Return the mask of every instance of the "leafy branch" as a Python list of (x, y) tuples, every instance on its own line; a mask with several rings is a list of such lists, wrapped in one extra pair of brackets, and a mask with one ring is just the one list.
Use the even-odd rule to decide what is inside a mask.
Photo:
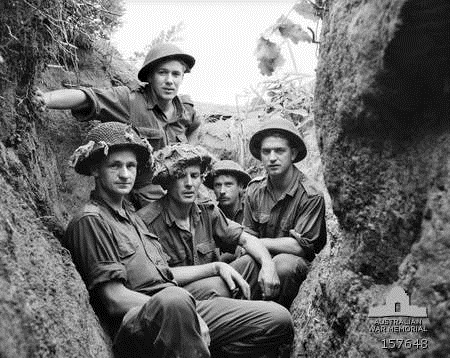
[(285, 60), (281, 53), (281, 49), (284, 44), (287, 44), (291, 59), (296, 69), (296, 64), (291, 47), (291, 43), (296, 45), (300, 42), (313, 43), (319, 43), (316, 33), (309, 27), (296, 23), (289, 19), (289, 15), (294, 12), (301, 16), (305, 20), (320, 21), (323, 17), (326, 7), (326, 0), (300, 0), (290, 9), (287, 15), (283, 15), (277, 20), (275, 24), (268, 28), (261, 36), (258, 41), (255, 53), (260, 71), (264, 75), (271, 76), (276, 69), (284, 64)]
[(238, 98), (246, 100), (242, 110), (245, 119), (250, 112), (280, 113), (284, 117), (291, 118), (296, 125), (308, 118), (313, 110), (314, 92), (314, 76), (309, 76), (302, 74), (294, 74), (286, 74), (277, 78), (271, 78), (261, 82), (243, 91), (244, 92), (236, 96), (236, 105), (238, 116), (241, 114)]
[(292, 118), (296, 118), (298, 122), (309, 116), (312, 110), (313, 102), (313, 88), (305, 83), (306, 78), (301, 75), (287, 75), (281, 78), (266, 82), (266, 87), (265, 89), (267, 98), (265, 111), (268, 113), (275, 112), (279, 112), (284, 116), (289, 116)]

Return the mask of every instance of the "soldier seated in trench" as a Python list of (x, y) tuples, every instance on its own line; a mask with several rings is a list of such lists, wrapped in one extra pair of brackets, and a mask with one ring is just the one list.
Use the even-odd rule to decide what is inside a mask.
[(268, 351), (275, 358), (279, 345), (290, 344), (293, 337), (293, 324), (289, 312), (281, 306), (273, 302), (239, 300), (222, 297), (213, 297), (207, 300), (197, 300), (187, 291), (179, 286), (207, 277), (218, 276), (236, 283), (243, 279), (226, 263), (213, 263), (190, 267), (169, 268), (158, 237), (148, 231), (145, 225), (125, 200), (132, 188), (138, 171), (146, 166), (150, 169), (151, 147), (130, 126), (116, 122), (102, 123), (90, 131), (87, 137), (87, 144), (77, 149), (72, 157), (75, 172), (95, 177), (95, 188), (88, 203), (71, 221), (61, 242), (70, 251), (72, 258), (88, 289), (92, 304), (114, 338), (113, 347), (116, 357), (164, 357), (168, 358), (219, 357), (257, 357)]
[[(245, 189), (252, 177), (236, 162), (231, 160), (221, 160), (213, 164), (210, 172), (205, 178), (204, 185), (214, 191), (218, 205), (227, 218), (240, 224), (242, 223), (244, 210), (244, 200)], [(241, 247), (238, 247), (235, 253), (221, 253), (220, 260), (229, 263), (241, 256), (242, 252)]]
[(314, 185), (294, 164), (305, 158), (307, 151), (302, 137), (292, 122), (279, 117), (273, 117), (266, 120), (259, 129), (251, 138), (249, 143), (251, 153), (256, 159), (261, 160), (267, 174), (252, 180), (248, 185), (245, 198), (243, 224), (248, 232), (258, 237), (265, 247), (270, 251), (282, 284), (280, 298), (278, 302), (289, 308), (298, 292), (300, 285), (306, 277), (310, 264), (316, 255), (325, 245), (327, 236), (325, 216), (325, 203), (323, 195)]
[(244, 202), (244, 195), (246, 186), (250, 182), (251, 177), (237, 162), (230, 160), (220, 160), (213, 164), (211, 171), (205, 178), (204, 185), (214, 191), (218, 203), (218, 207), (223, 211), (227, 218), (240, 224), (243, 222)]
[[(204, 177), (209, 171), (211, 167), (212, 157), (203, 147), (186, 144), (174, 144), (166, 147), (155, 153), (155, 169), (153, 182), (162, 186), (167, 192), (166, 196), (137, 211), (150, 231), (159, 237), (162, 245), (169, 257), (169, 266), (174, 267), (185, 265), (196, 265), (217, 262), (219, 257), (219, 249), (228, 252), (234, 253), (238, 245), (243, 247), (248, 254), (237, 259), (231, 264), (248, 282), (250, 286), (250, 295), (246, 287), (240, 286), (243, 297), (250, 297), (254, 299), (276, 299), (278, 295), (278, 288), (280, 284), (270, 255), (257, 238), (244, 232), (243, 227), (239, 224), (226, 218), (222, 211), (210, 200), (203, 202), (197, 202), (199, 189)], [(221, 295), (229, 295), (236, 287), (230, 280), (225, 280), (229, 287), (216, 288)], [(192, 285), (187, 289), (196, 296), (201, 295), (205, 287)]]

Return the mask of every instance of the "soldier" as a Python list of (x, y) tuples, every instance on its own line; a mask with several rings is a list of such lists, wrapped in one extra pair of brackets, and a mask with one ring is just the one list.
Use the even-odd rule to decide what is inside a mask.
[(258, 237), (272, 255), (281, 283), (280, 298), (278, 302), (289, 308), (298, 291), (300, 284), (305, 278), (311, 262), (315, 256), (324, 246), (326, 242), (325, 202), (323, 196), (307, 178), (293, 165), (305, 158), (307, 151), (302, 138), (293, 123), (284, 119), (276, 118), (265, 121), (260, 129), (251, 137), (249, 145), (251, 153), (256, 159), (261, 160), (267, 173), (265, 176), (253, 179), (249, 184), (247, 188), (244, 206), (244, 217), (243, 224), (248, 232)]
[[(167, 194), (161, 199), (150, 204), (138, 211), (144, 221), (151, 232), (160, 237), (161, 243), (170, 258), (168, 262), (171, 267), (176, 267), (180, 265), (194, 265), (217, 262), (219, 249), (226, 252), (235, 252), (237, 245), (241, 246), (249, 253), (230, 263), (249, 283), (251, 290), (243, 285), (239, 285), (244, 297), (272, 299), (276, 298), (278, 294), (279, 281), (275, 271), (275, 267), (268, 252), (258, 239), (244, 232), (242, 226), (227, 219), (221, 210), (211, 201), (197, 202), (199, 188), (211, 167), (212, 157), (203, 147), (186, 144), (168, 146), (155, 153), (155, 171), (153, 181), (167, 190)], [(188, 289), (195, 297), (203, 291), (203, 286)], [(233, 291), (237, 286), (232, 282), (226, 280), (229, 290)]]
[(239, 164), (231, 160), (221, 160), (214, 164), (211, 171), (204, 181), (205, 186), (213, 190), (216, 196), (218, 202), (218, 206), (229, 219), (241, 224), (243, 219), (243, 196), (245, 189), (251, 178), (249, 174), (245, 172)]
[[(223, 211), (227, 218), (240, 224), (242, 223), (244, 210), (244, 202), (243, 200), (246, 186), (251, 179), (250, 175), (244, 171), (242, 167), (237, 163), (231, 160), (221, 160), (214, 164), (211, 171), (205, 179), (204, 184), (214, 191), (218, 203), (218, 207)], [(242, 255), (242, 249), (238, 246), (234, 254), (225, 252), (220, 254), (220, 260), (229, 263)]]
[[(190, 72), (195, 63), (195, 58), (184, 52), (175, 45), (168, 43), (163, 43), (154, 46), (150, 49), (138, 74), (139, 80), (147, 83), (138, 85), (131, 89), (126, 86), (120, 86), (109, 88), (94, 88), (64, 89), (43, 93), (38, 89), (33, 101), (41, 108), (62, 109), (71, 109), (74, 117), (80, 121), (99, 120), (103, 122), (114, 121), (131, 124), (137, 128), (140, 135), (148, 139), (155, 150), (159, 149), (170, 143), (185, 142), (195, 143), (197, 130), (200, 125), (200, 121), (194, 109), (193, 104), (189, 97), (179, 97), (178, 92), (184, 78), (184, 74)], [(160, 198), (164, 193), (161, 187), (151, 184), (151, 173), (147, 170), (143, 170), (137, 178), (131, 199), (138, 209), (149, 202)]]
[(240, 280), (239, 275), (225, 263), (214, 263), (190, 267), (169, 268), (158, 238), (149, 232), (141, 219), (137, 216), (124, 199), (133, 186), (137, 172), (148, 165), (151, 147), (129, 126), (115, 121), (98, 125), (88, 133), (87, 144), (77, 149), (72, 157), (76, 173), (94, 176), (96, 186), (87, 205), (72, 219), (61, 242), (70, 251), (73, 260), (88, 289), (91, 301), (101, 320), (114, 338), (113, 347), (116, 357), (207, 358), (213, 355), (219, 357), (254, 357), (270, 351), (274, 358), (279, 345), (291, 343), (293, 336), (293, 326), (289, 311), (274, 302), (249, 301), (220, 297), (213, 297), (207, 300), (197, 300), (184, 289), (178, 286), (204, 278), (218, 276), (231, 280)]

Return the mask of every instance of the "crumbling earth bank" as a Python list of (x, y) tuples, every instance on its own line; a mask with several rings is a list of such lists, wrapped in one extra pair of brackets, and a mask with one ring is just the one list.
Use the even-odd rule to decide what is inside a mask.
[[(69, 254), (61, 246), (58, 240), (70, 216), (67, 210), (71, 203), (79, 201), (76, 190), (70, 193), (70, 173), (66, 177), (63, 168), (67, 164), (68, 153), (76, 144), (74, 137), (80, 142), (81, 129), (69, 124), (55, 136), (51, 125), (64, 125), (64, 115), (59, 115), (56, 122), (44, 116), (45, 124), (34, 120), (31, 113), (15, 101), (17, 87), (12, 86), (4, 89), (0, 95), (5, 99), (1, 106), (0, 126), (3, 130), (1, 134), (0, 153), (0, 357), (111, 357), (110, 341), (100, 326), (90, 305), (86, 289), (72, 262)], [(67, 141), (62, 143), (61, 137)]]
[[(58, 241), (45, 227), (21, 195), (2, 175), (0, 179), (0, 212), (2, 213), (0, 221), (0, 316), (0, 356), (8, 357), (109, 357), (109, 346), (105, 344), (106, 338), (100, 329), (88, 301), (87, 292), (71, 261), (70, 255), (62, 249)], [(2, 170), (11, 168), (8, 164), (2, 161)], [(5, 160), (5, 149), (2, 145), (0, 151)]]
[[(292, 307), (296, 328), (296, 339), (293, 357), (448, 357), (450, 353), (450, 269), (449, 152), (450, 136), (449, 119), (450, 5), (445, 1), (355, 1), (337, 0), (329, 1), (321, 37), (320, 59), (317, 74), (315, 112), (326, 182), (340, 228), (331, 238), (330, 250), (322, 253)], [(428, 349), (402, 349), (390, 351), (382, 348), (381, 336), (369, 332), (368, 308), (376, 304), (383, 304), (387, 293), (394, 284), (406, 289), (412, 304), (428, 308), (429, 330), (413, 337), (428, 340)]]
[[(27, 51), (26, 42), (21, 43), (3, 31), (9, 23), (1, 22), (0, 45), (5, 45), (0, 60), (0, 296), (0, 356), (5, 358), (30, 357), (112, 357), (110, 339), (106, 336), (91, 307), (86, 289), (68, 254), (61, 246), (58, 240), (75, 207), (88, 196), (90, 182), (75, 177), (72, 171), (67, 170), (67, 158), (80, 142), (88, 126), (74, 122), (69, 113), (37, 113), (27, 99), (33, 83), (45, 90), (60, 88), (65, 84), (92, 81), (105, 85), (113, 82), (105, 80), (106, 71), (90, 69), (84, 72), (79, 78), (60, 69), (41, 73), (42, 60)], [(19, 4), (15, 2), (8, 4), (6, 11), (2, 3), (2, 18), (14, 23), (14, 10)], [(81, 65), (85, 63), (101, 68), (94, 56), (84, 58), (80, 53)], [(26, 28), (13, 28), (11, 22), (9, 27), (16, 34), (27, 36)], [(9, 9), (13, 13), (8, 16)]]

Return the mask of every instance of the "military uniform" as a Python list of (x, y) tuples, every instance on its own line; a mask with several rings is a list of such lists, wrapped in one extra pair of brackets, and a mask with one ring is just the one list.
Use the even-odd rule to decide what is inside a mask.
[[(279, 305), (272, 302), (258, 302), (216, 297), (206, 300), (197, 300), (183, 288), (178, 287), (167, 264), (166, 257), (157, 237), (149, 232), (140, 218), (125, 205), (121, 211), (114, 210), (93, 191), (90, 201), (79, 214), (75, 216), (68, 227), (62, 243), (71, 253), (73, 260), (89, 291), (94, 306), (102, 321), (114, 338), (114, 350), (117, 357), (166, 357), (210, 357), (210, 351), (218, 356), (249, 357), (273, 350), (281, 344), (289, 344), (293, 336), (293, 327), (289, 312)], [(133, 308), (123, 317), (111, 317), (102, 310), (101, 301), (96, 294), (98, 286), (111, 281), (120, 281), (129, 289), (152, 297), (143, 306)], [(209, 349), (204, 344), (199, 334), (197, 312), (209, 327), (211, 342)]]
[[(242, 224), (243, 219), (244, 215), (244, 200), (243, 196), (238, 198), (239, 202), (239, 203), (236, 211), (227, 216), (228, 218), (229, 219), (240, 224)], [(220, 204), (218, 204), (218, 207), (223, 210)]]
[[(301, 282), (305, 279), (309, 265), (316, 255), (324, 246), (326, 242), (325, 202), (323, 196), (298, 169), (294, 166), (294, 177), (288, 189), (277, 199), (273, 191), (270, 181), (267, 176), (255, 178), (249, 183), (245, 197), (243, 225), (250, 234), (263, 238), (295, 237), (304, 253), (304, 258), (285, 253), (273, 256), (281, 283), (280, 303), (288, 307), (297, 294)], [(294, 236), (289, 233), (292, 228), (299, 235)]]
[[(190, 231), (179, 225), (172, 212), (171, 206), (176, 205), (165, 196), (141, 209), (137, 213), (142, 218), (150, 232), (158, 236), (165, 252), (169, 257), (168, 262), (171, 267), (196, 265), (219, 261), (219, 252), (235, 253), (243, 228), (240, 224), (227, 219), (223, 212), (211, 201), (193, 204), (190, 215), (191, 225)], [(259, 268), (252, 256), (246, 255), (230, 263), (244, 278), (250, 284), (253, 299), (261, 299), (261, 293), (258, 281)], [(204, 291), (196, 286), (186, 288), (196, 296)], [(215, 289), (222, 295), (229, 296), (230, 292), (222, 287)], [(204, 290), (209, 291), (214, 288), (204, 286)]]
[[(72, 115), (80, 121), (99, 120), (103, 122), (115, 121), (134, 125), (138, 130), (141, 136), (147, 138), (153, 148), (157, 150), (171, 143), (188, 143), (187, 137), (200, 126), (200, 120), (197, 115), (191, 99), (187, 96), (175, 97), (173, 101), (176, 110), (172, 118), (167, 118), (157, 104), (156, 99), (151, 90), (150, 84), (144, 85), (139, 85), (131, 89), (126, 86), (119, 86), (106, 89), (96, 88), (81, 88), (88, 98), (91, 105), (86, 110), (72, 110)], [(136, 180), (133, 190), (132, 201), (138, 208), (163, 196), (165, 192), (159, 185), (151, 184), (152, 173), (147, 169), (140, 172)]]

